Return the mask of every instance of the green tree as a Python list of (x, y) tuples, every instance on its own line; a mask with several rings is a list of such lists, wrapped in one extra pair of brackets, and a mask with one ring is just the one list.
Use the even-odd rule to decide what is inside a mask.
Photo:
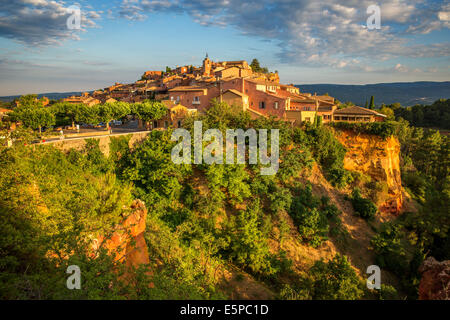
[(40, 135), (42, 131), (42, 127), (48, 127), (55, 124), (55, 116), (49, 108), (41, 108), (23, 107), (19, 107), (14, 110), (10, 115), (13, 121), (20, 121), (24, 126), (39, 130)]
[(65, 117), (68, 117), (71, 123), (72, 128), (75, 127), (75, 122), (80, 122), (82, 118), (83, 120), (84, 118), (85, 108), (83, 104), (75, 104), (64, 102), (60, 103), (57, 103), (51, 106), (52, 109), (55, 114), (58, 115)]
[(258, 59), (254, 58), (251, 63), (250, 66), (253, 72), (261, 72), (261, 67), (259, 62)]
[(250, 204), (246, 210), (241, 210), (237, 217), (235, 229), (231, 246), (232, 251), (231, 256), (237, 263), (246, 267), (257, 273), (262, 273), (271, 274), (271, 268), (269, 259), (269, 250), (267, 242), (261, 230), (261, 225), (259, 221), (260, 208), (260, 204), (259, 200), (255, 200)]
[(374, 96), (371, 96), (369, 105), (369, 109), (370, 109), (374, 110), (375, 108)]
[(359, 189), (355, 188), (352, 193), (351, 201), (355, 212), (358, 215), (367, 220), (373, 219), (378, 210), (374, 203), (369, 199), (364, 198), (362, 197)]
[(320, 300), (353, 300), (360, 299), (364, 293), (362, 284), (346, 257), (338, 254), (327, 263), (322, 261), (317, 261), (309, 271), (309, 272), (314, 282), (312, 290), (312, 298)]
[(385, 115), (386, 115), (388, 120), (395, 120), (394, 110), (389, 107), (385, 106), (384, 106), (378, 111), (381, 113)]
[(88, 106), (83, 104), (79, 105), (79, 112), (80, 112), (75, 119), (79, 122), (89, 124), (96, 125), (100, 122), (101, 122), (99, 115), (99, 109), (100, 111), (99, 105)]
[(318, 247), (325, 240), (326, 240), (329, 229), (327, 217), (319, 208), (320, 202), (312, 193), (312, 186), (308, 184), (304, 190), (299, 190), (299, 195), (293, 199), (289, 212), (289, 213), (298, 229), (302, 241), (314, 247)]
[(131, 113), (131, 110), (129, 104), (124, 102), (116, 102), (112, 103), (108, 103), (104, 104), (98, 106), (98, 116), (101, 121), (106, 123), (106, 126), (109, 131), (109, 123), (113, 120), (117, 120), (122, 118)]
[(27, 108), (39, 108), (43, 107), (42, 99), (38, 99), (38, 96), (35, 94), (27, 94), (29, 95), (24, 95), (19, 98), (18, 101), (18, 107)]
[(159, 120), (167, 114), (168, 110), (166, 106), (163, 103), (155, 101), (147, 101), (149, 100), (143, 102), (132, 105), (132, 110), (133, 114), (135, 114), (137, 118), (143, 120), (141, 121), (148, 122), (154, 120)]

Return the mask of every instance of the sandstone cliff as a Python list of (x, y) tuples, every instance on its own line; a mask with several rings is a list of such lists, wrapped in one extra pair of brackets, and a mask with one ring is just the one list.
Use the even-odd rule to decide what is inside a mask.
[(94, 240), (93, 249), (95, 250), (103, 244), (108, 251), (109, 252), (114, 252), (116, 261), (125, 262), (128, 267), (133, 267), (137, 268), (140, 264), (149, 264), (149, 258), (148, 249), (145, 241), (144, 234), (146, 227), (147, 210), (144, 203), (139, 200), (134, 200), (131, 206), (132, 213), (128, 216), (118, 225), (116, 227), (112, 235), (106, 239), (101, 235), (96, 239)]
[(385, 140), (378, 136), (365, 134), (358, 134), (352, 131), (337, 131), (337, 138), (345, 147), (347, 151), (344, 161), (344, 168), (351, 171), (356, 171), (364, 174), (370, 177), (374, 182), (383, 183), (387, 186), (387, 193), (377, 204), (381, 211), (396, 214), (401, 213), (403, 204), (402, 187), (400, 169), (400, 144), (397, 138), (391, 136)]

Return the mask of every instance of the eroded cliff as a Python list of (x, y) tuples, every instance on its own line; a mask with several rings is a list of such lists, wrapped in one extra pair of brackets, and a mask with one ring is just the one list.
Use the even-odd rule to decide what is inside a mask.
[(146, 227), (147, 210), (144, 203), (139, 200), (134, 200), (131, 206), (132, 213), (125, 218), (115, 229), (111, 236), (105, 239), (103, 235), (94, 240), (93, 249), (97, 249), (103, 245), (109, 251), (107, 252), (115, 253), (115, 259), (121, 262), (125, 262), (127, 266), (137, 267), (142, 264), (149, 264), (149, 258), (148, 249), (145, 241), (144, 234)]
[(403, 201), (400, 167), (400, 144), (397, 138), (392, 136), (386, 139), (373, 135), (357, 133), (347, 130), (342, 131), (338, 131), (336, 135), (339, 141), (344, 145), (347, 150), (344, 160), (344, 168), (351, 171), (356, 171), (364, 174), (370, 177), (373, 181), (387, 186), (386, 194), (377, 201), (377, 205), (382, 212), (387, 212), (397, 214), (402, 211)]

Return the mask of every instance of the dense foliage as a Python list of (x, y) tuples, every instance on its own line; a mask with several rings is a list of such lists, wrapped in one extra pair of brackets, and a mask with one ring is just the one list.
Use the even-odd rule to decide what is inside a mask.
[(348, 171), (343, 168), (343, 160), (345, 156), (346, 150), (334, 135), (333, 130), (316, 122), (314, 126), (306, 123), (304, 128), (298, 128), (294, 129), (294, 134), (293, 141), (299, 144), (307, 146), (311, 151), (316, 161), (321, 165), (326, 177), (331, 183), (339, 188), (345, 187), (349, 183), (352, 181), (352, 177)]
[(376, 213), (377, 213), (377, 208), (373, 202), (369, 199), (362, 197), (359, 189), (355, 188), (352, 192), (351, 199), (352, 205), (356, 214), (364, 219), (369, 220), (373, 219), (374, 218)]
[[(206, 112), (186, 119), (183, 125), (193, 134), (193, 121), (202, 120), (204, 130), (217, 127), (224, 135), (227, 128), (279, 129), (279, 170), (275, 176), (260, 175), (261, 164), (174, 164), (171, 160), (171, 150), (177, 142), (171, 140), (172, 129), (150, 132), (147, 139), (131, 148), (129, 135), (111, 139), (109, 158), (100, 151), (98, 140), (88, 138), (82, 151), (71, 150), (64, 153), (50, 146), (24, 146), (24, 141), (29, 141), (30, 130), (12, 132), (21, 141), (10, 148), (0, 147), (0, 216), (4, 222), (0, 227), (3, 236), (0, 242), (0, 296), (5, 299), (116, 299), (131, 298), (154, 299), (179, 299), (230, 298), (224, 273), (246, 274), (264, 283), (279, 297), (289, 299), (359, 299), (365, 296), (360, 280), (346, 257), (338, 255), (328, 262), (318, 261), (303, 274), (298, 273), (283, 249), (283, 241), (294, 233), (302, 245), (318, 248), (328, 239), (345, 234), (340, 217), (341, 213), (328, 197), (318, 197), (313, 185), (306, 183), (315, 162), (328, 180), (343, 193), (355, 177), (342, 167), (346, 150), (335, 137), (334, 130), (341, 128), (378, 135), (385, 138), (395, 134), (402, 144), (402, 178), (407, 189), (420, 205), (418, 212), (406, 214), (393, 222), (380, 227), (371, 242), (379, 267), (392, 271), (400, 280), (409, 297), (415, 297), (418, 281), (417, 267), (428, 253), (439, 259), (449, 259), (449, 202), (450, 192), (449, 165), (449, 138), (434, 131), (410, 127), (405, 121), (368, 124), (327, 126), (318, 121), (295, 128), (273, 118), (251, 119), (250, 114), (215, 100)], [(35, 97), (25, 97), (13, 114), (31, 129), (40, 127), (25, 121), (26, 117), (38, 112), (48, 113), (55, 118), (48, 123), (36, 117), (41, 128), (55, 122), (72, 124), (108, 122), (131, 114), (145, 121), (161, 117), (168, 111), (161, 103), (149, 101), (138, 104), (115, 103), (90, 107), (57, 103), (45, 108)], [(130, 204), (133, 199), (142, 199), (148, 209), (145, 237), (149, 250), (151, 264), (132, 271), (125, 280), (125, 266), (114, 259), (114, 254), (101, 249), (96, 257), (88, 254), (92, 239), (99, 233), (108, 235), (130, 211)], [(372, 201), (363, 197), (356, 189), (349, 198), (356, 212), (365, 219), (373, 218), (377, 210)], [(82, 270), (83, 290), (66, 290), (66, 267), (71, 264), (79, 265)], [(395, 289), (385, 285), (378, 295), (380, 299), (396, 297)]]
[(286, 284), (283, 288), (280, 294), (283, 299), (295, 300), (300, 299), (329, 300), (355, 300), (363, 298), (365, 293), (363, 282), (359, 279), (348, 260), (346, 256), (342, 256), (337, 254), (334, 258), (327, 262), (320, 260), (315, 263), (309, 271), (307, 276), (296, 283), (290, 284)]
[(410, 127), (407, 121), (400, 119), (397, 132), (397, 136), (401, 144), (401, 170), (402, 182), (405, 188), (418, 203), (416, 212), (407, 212), (391, 224), (382, 225), (377, 234), (372, 241), (372, 245), (377, 257), (378, 263), (394, 273), (402, 280), (402, 284), (409, 297), (417, 298), (417, 290), (420, 279), (418, 268), (426, 256), (432, 256), (439, 260), (450, 260), (450, 239), (449, 235), (450, 217), (450, 165), (450, 138), (434, 130)]
[(411, 107), (406, 107), (390, 106), (394, 111), (396, 118), (402, 118), (406, 120), (416, 127), (431, 127), (445, 129), (450, 129), (450, 99), (442, 99), (436, 101), (430, 105), (415, 105)]
[(294, 222), (298, 227), (299, 232), (302, 242), (306, 243), (314, 247), (320, 246), (324, 240), (328, 239), (328, 234), (330, 230), (330, 221), (331, 221), (338, 225), (333, 226), (333, 230), (340, 232), (340, 221), (337, 217), (341, 214), (335, 205), (329, 203), (329, 198), (324, 198), (320, 199), (313, 195), (312, 191), (312, 187), (309, 183), (304, 189), (300, 188), (295, 188), (294, 196), (289, 212)]
[(382, 122), (350, 122), (336, 122), (331, 125), (338, 129), (351, 130), (357, 133), (363, 133), (380, 136), (385, 139), (393, 135), (397, 135), (399, 128), (399, 124), (394, 121), (386, 121)]
[(269, 71), (267, 67), (261, 67), (259, 62), (257, 58), (253, 59), (250, 65), (251, 68), (253, 72), (258, 73), (269, 73)]

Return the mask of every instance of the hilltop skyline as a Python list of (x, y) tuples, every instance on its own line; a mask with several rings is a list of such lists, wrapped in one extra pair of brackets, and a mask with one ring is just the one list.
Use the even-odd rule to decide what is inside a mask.
[(204, 1), (136, 1), (132, 0), (114, 1), (78, 1), (82, 16), (81, 31), (67, 29), (68, 7), (77, 3), (40, 0), (21, 0), (2, 5), (0, 12), (0, 95), (91, 90), (108, 86), (115, 82), (133, 82), (146, 70), (164, 70), (165, 66), (198, 65), (206, 52), (216, 60), (257, 59), (272, 71), (278, 70), (282, 83), (321, 83), (354, 84), (413, 81), (445, 81), (450, 79), (449, 44), (450, 4), (446, 1), (410, 1), (398, 0), (384, 1), (381, 5), (381, 30), (367, 30), (366, 25), (368, 1), (286, 1), (282, 3), (223, 1), (219, 3)]

